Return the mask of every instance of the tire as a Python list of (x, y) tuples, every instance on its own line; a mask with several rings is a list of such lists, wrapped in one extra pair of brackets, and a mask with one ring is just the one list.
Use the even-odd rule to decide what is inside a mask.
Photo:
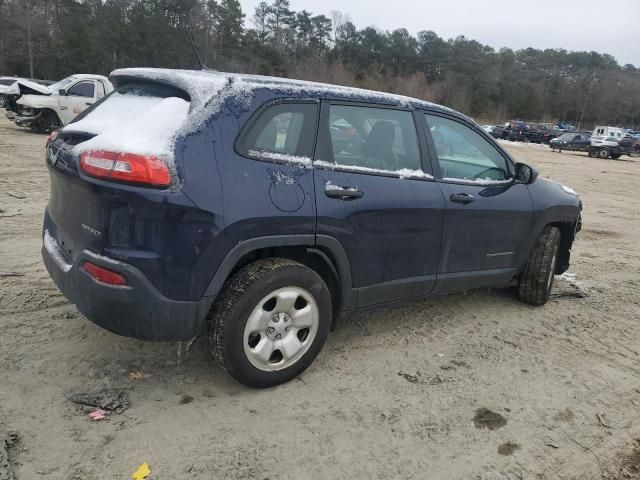
[(621, 156), (621, 154), (617, 153), (611, 153), (611, 155), (610, 155), (612, 159), (616, 160), (620, 158)]
[(559, 248), (561, 235), (558, 227), (547, 226), (537, 241), (529, 258), (526, 266), (519, 279), (518, 286), (518, 295), (520, 300), (525, 303), (536, 306), (541, 306), (548, 302), (553, 283)]
[(600, 159), (605, 159), (609, 158), (610, 152), (609, 154), (609, 150), (605, 149), (600, 149), (597, 154)]
[(589, 151), (588, 149), (588, 156), (591, 158), (596, 157), (596, 153), (595, 151), (590, 149)]
[(29, 128), (35, 133), (45, 133), (52, 128), (60, 127), (60, 123), (58, 119), (56, 114), (49, 110), (45, 110), (37, 120)]
[(304, 371), (318, 355), (326, 340), (332, 321), (332, 303), (329, 291), (324, 281), (316, 272), (297, 262), (281, 258), (268, 258), (249, 264), (233, 275), (225, 284), (208, 317), (208, 335), (212, 353), (216, 361), (234, 378), (245, 385), (256, 388), (267, 388), (289, 381)]

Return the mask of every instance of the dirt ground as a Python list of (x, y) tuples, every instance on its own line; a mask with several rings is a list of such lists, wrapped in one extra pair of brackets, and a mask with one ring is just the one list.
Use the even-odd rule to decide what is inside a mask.
[[(574, 187), (585, 203), (583, 231), (574, 247), (571, 270), (589, 297), (557, 297), (541, 309), (520, 304), (510, 291), (477, 291), (429, 299), (407, 305), (344, 316), (316, 362), (299, 379), (273, 389), (258, 392), (241, 386), (212, 364), (205, 341), (197, 340), (188, 356), (179, 356), (176, 343), (146, 343), (113, 335), (91, 324), (57, 291), (41, 263), (41, 219), (48, 195), (48, 177), (44, 161), (44, 136), (23, 131), (1, 118), (0, 123), (0, 432), (17, 431), (21, 439), (8, 450), (17, 479), (128, 479), (144, 461), (151, 467), (150, 479), (456, 479), (640, 479), (640, 223), (640, 161), (606, 161), (587, 158), (586, 154), (552, 153), (545, 147), (510, 143), (506, 146), (520, 160), (540, 167), (541, 174)], [(131, 407), (105, 421), (92, 421), (85, 410), (66, 399), (69, 394), (106, 388), (124, 389)]]

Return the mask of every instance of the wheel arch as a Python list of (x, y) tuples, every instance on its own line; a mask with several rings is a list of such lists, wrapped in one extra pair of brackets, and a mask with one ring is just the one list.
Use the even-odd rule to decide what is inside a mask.
[(568, 270), (572, 244), (575, 238), (575, 234), (576, 226), (575, 222), (561, 221), (547, 223), (548, 226), (552, 226), (558, 228), (560, 232), (560, 238), (559, 257), (556, 265), (555, 274), (562, 274)]
[(221, 290), (227, 279), (241, 268), (260, 259), (273, 257), (286, 258), (296, 261), (315, 271), (325, 282), (329, 288), (334, 306), (334, 325), (339, 312), (353, 309), (355, 305), (355, 293), (352, 288), (350, 267), (343, 247), (335, 238), (321, 235), (284, 235), (281, 236), (260, 237), (241, 242), (230, 251), (219, 266), (205, 293), (205, 297), (209, 299), (209, 308)]
[(62, 127), (63, 125), (63, 123), (57, 111), (52, 108), (45, 107), (45, 108), (40, 109), (44, 112), (45, 111), (49, 112), (53, 114), (57, 120), (58, 124), (58, 127)]

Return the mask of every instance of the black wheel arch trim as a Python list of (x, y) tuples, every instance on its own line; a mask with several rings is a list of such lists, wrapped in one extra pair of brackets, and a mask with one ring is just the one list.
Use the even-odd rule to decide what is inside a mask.
[[(306, 247), (309, 252), (325, 257), (340, 282), (341, 296), (341, 311), (352, 310), (355, 306), (355, 293), (352, 287), (351, 278), (351, 271), (346, 252), (338, 240), (330, 236), (309, 234), (300, 234), (296, 235), (278, 235), (252, 238), (238, 244), (229, 252), (221, 263), (205, 292), (203, 300), (210, 306), (221, 290), (224, 284), (241, 259), (252, 252), (269, 247)], [(207, 312), (201, 312), (205, 317)]]
[[(519, 259), (519, 263), (518, 273), (523, 271), (536, 243), (542, 234), (546, 226), (551, 225), (556, 226), (567, 225), (567, 228), (561, 229), (562, 241), (561, 248), (565, 249), (564, 256), (558, 265), (557, 272), (562, 273), (568, 269), (569, 265), (570, 250), (578, 232), (582, 226), (580, 208), (566, 206), (559, 211), (547, 211), (542, 213), (536, 220), (532, 228), (532, 233), (526, 246), (523, 250), (522, 258)], [(567, 232), (571, 233), (569, 238), (564, 234)]]

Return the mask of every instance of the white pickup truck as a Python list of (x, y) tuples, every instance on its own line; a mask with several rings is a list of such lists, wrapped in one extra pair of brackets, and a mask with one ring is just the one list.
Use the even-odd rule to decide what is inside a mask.
[(14, 121), (17, 125), (30, 128), (34, 131), (40, 133), (66, 125), (78, 115), (91, 105), (112, 91), (114, 87), (107, 78), (101, 75), (83, 74), (74, 74), (48, 87), (29, 81), (17, 81), (21, 96), (16, 101), (17, 108), (13, 111), (5, 111), (6, 116)]

